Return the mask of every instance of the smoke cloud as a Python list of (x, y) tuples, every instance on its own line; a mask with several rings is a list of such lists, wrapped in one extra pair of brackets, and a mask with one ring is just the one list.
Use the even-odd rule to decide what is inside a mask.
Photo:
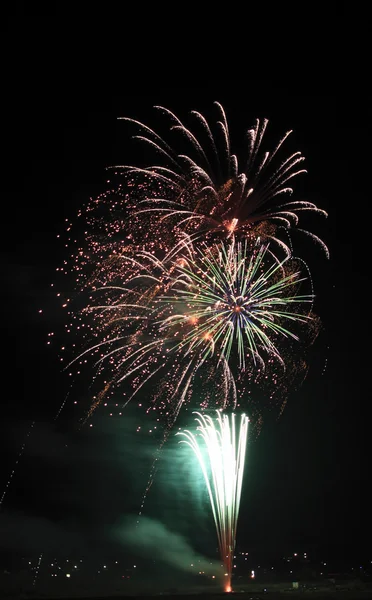
[(208, 576), (214, 576), (218, 579), (223, 576), (223, 568), (219, 561), (208, 558), (203, 556), (194, 550), (186, 538), (180, 534), (169, 529), (159, 521), (146, 517), (125, 517), (113, 535), (125, 546), (130, 547), (145, 558), (153, 558), (181, 571), (198, 574), (200, 572)]

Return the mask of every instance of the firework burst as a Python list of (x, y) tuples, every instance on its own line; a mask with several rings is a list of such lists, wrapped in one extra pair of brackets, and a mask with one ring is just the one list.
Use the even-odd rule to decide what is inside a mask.
[[(328, 254), (328, 249), (322, 240), (310, 231), (299, 227), (300, 216), (309, 213), (326, 216), (326, 212), (311, 202), (301, 200), (289, 201), (283, 199), (293, 193), (292, 180), (307, 171), (303, 168), (304, 158), (299, 150), (278, 161), (284, 143), (292, 132), (288, 131), (270, 152), (262, 149), (265, 133), (268, 123), (267, 119), (257, 120), (252, 128), (247, 131), (245, 149), (241, 158), (233, 154), (228, 123), (223, 107), (216, 101), (218, 115), (215, 127), (211, 127), (203, 115), (196, 111), (191, 112), (195, 126), (193, 130), (185, 125), (174, 113), (164, 107), (156, 107), (169, 123), (169, 137), (173, 135), (172, 143), (141, 122), (127, 118), (122, 118), (137, 127), (140, 133), (133, 137), (149, 146), (161, 160), (163, 164), (144, 167), (121, 165), (112, 167), (113, 173), (124, 176), (136, 191), (136, 198), (131, 193), (128, 198), (134, 231), (143, 231), (146, 216), (151, 227), (175, 232), (180, 231), (188, 233), (195, 240), (217, 235), (227, 239), (233, 234), (256, 240), (258, 236), (276, 246), (276, 251), (291, 255), (291, 243), (288, 239), (289, 231), (297, 230), (309, 237)], [(139, 187), (143, 192), (138, 194)]]
[(215, 353), (229, 361), (233, 346), (237, 351), (239, 368), (245, 370), (247, 361), (251, 360), (255, 364), (265, 365), (263, 355), (274, 357), (283, 363), (282, 358), (272, 339), (281, 336), (299, 338), (281, 323), (288, 321), (306, 322), (311, 316), (289, 311), (289, 305), (312, 302), (312, 295), (300, 295), (295, 292), (304, 278), (300, 278), (300, 271), (286, 272), (287, 260), (278, 263), (273, 259), (267, 267), (269, 255), (268, 246), (260, 246), (251, 251), (247, 241), (235, 243), (234, 237), (231, 242), (208, 246), (204, 244), (195, 251), (192, 262), (186, 257), (176, 260), (175, 274), (169, 295), (162, 296), (159, 301), (169, 303), (172, 311), (179, 306), (181, 311), (163, 320), (160, 329), (165, 330), (189, 322), (194, 326), (183, 337), (179, 345), (189, 351), (202, 347), (205, 358)]
[[(149, 252), (137, 250), (133, 255), (127, 253), (110, 260), (110, 281), (103, 285), (97, 282), (84, 313), (88, 318), (90, 340), (86, 349), (73, 360), (82, 366), (87, 357), (93, 358), (98, 369), (104, 369), (107, 382), (109, 370), (112, 374), (111, 381), (105, 385), (106, 390), (126, 382), (131, 388), (124, 403), (128, 402), (140, 391), (160, 380), (153, 395), (154, 404), (172, 425), (184, 403), (190, 399), (194, 385), (199, 383), (204, 385), (212, 382), (210, 396), (218, 406), (237, 405), (237, 381), (264, 373), (269, 369), (285, 368), (285, 362), (279, 347), (284, 338), (299, 339), (291, 327), (311, 321), (312, 295), (299, 295), (299, 288), (304, 281), (291, 258), (278, 263), (267, 246), (258, 246), (252, 251), (249, 244), (237, 242), (232, 238), (228, 242), (194, 247), (190, 241), (185, 241), (179, 253), (171, 252), (162, 262)], [(93, 411), (105, 395), (100, 393), (91, 407)], [(307, 304), (309, 309), (304, 312), (299, 309)], [(203, 405), (209, 405), (207, 392)], [(116, 269), (117, 281), (112, 277)]]

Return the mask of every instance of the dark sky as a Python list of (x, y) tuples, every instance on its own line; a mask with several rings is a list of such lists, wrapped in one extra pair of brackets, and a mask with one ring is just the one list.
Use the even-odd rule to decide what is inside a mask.
[[(322, 233), (331, 251), (330, 262), (314, 253), (312, 267), (324, 330), (311, 358), (308, 378), (300, 389), (293, 393), (280, 421), (268, 425), (249, 447), (249, 463), (242, 503), (238, 544), (260, 554), (304, 549), (320, 555), (346, 555), (354, 558), (370, 551), (372, 495), (370, 489), (370, 367), (369, 266), (370, 230), (368, 101), (362, 88), (345, 89), (341, 82), (326, 90), (319, 81), (299, 85), (240, 79), (217, 79), (171, 87), (159, 80), (146, 89), (124, 74), (119, 87), (111, 80), (75, 86), (76, 77), (59, 80), (45, 69), (36, 69), (33, 79), (26, 67), (8, 93), (5, 130), (6, 169), (3, 182), (2, 275), (3, 328), (2, 345), (3, 385), (1, 431), (2, 450), (0, 495), (5, 487), (25, 438), (27, 443), (0, 511), (0, 542), (3, 550), (42, 550), (114, 552), (121, 543), (115, 531), (124, 520), (136, 518), (155, 446), (150, 437), (135, 437), (131, 426), (139, 417), (128, 410), (128, 420), (109, 420), (105, 413), (98, 415), (94, 430), (78, 430), (72, 392), (59, 419), (53, 420), (70, 387), (59, 367), (56, 348), (46, 348), (46, 333), (52, 330), (61, 331), (61, 314), (49, 288), (65, 252), (57, 237), (65, 223), (89, 197), (103, 190), (106, 166), (132, 158), (128, 132), (115, 117), (128, 116), (147, 122), (155, 117), (150, 107), (160, 103), (182, 116), (193, 109), (208, 113), (215, 99), (224, 104), (235, 140), (258, 117), (269, 117), (274, 139), (289, 128), (294, 130), (294, 144), (304, 152), (309, 173), (299, 186), (303, 196), (330, 212)], [(195, 513), (185, 499), (191, 475), (186, 472), (181, 486), (170, 446), (149, 495), (144, 514), (158, 525), (184, 537), (197, 552), (210, 553), (205, 539), (213, 541), (213, 529), (195, 500)], [(25, 437), (33, 420), (35, 424), (29, 437)]]

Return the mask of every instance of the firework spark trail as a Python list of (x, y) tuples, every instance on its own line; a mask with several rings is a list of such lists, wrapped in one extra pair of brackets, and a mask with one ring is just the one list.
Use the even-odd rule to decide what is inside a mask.
[(4, 500), (11, 484), (16, 471), (17, 466), (21, 458), (24, 453), (27, 443), (28, 439), (31, 434), (35, 424), (33, 420), (28, 430), (23, 443), (19, 452), (18, 452), (14, 466), (10, 474), (4, 490), (2, 495), (0, 499), (0, 510)]
[(40, 568), (42, 560), (43, 554), (42, 552), (39, 557), (37, 565), (35, 571), (35, 573), (32, 586), (35, 587), (39, 576)]
[(217, 532), (218, 541), (221, 557), (226, 570), (225, 591), (230, 592), (233, 566), (233, 558), (236, 540), (236, 533), (239, 511), (248, 432), (249, 419), (246, 415), (242, 414), (238, 435), (236, 435), (235, 414), (230, 417), (217, 411), (218, 417), (214, 420), (209, 416), (196, 412), (198, 425), (195, 434), (187, 430), (175, 434), (185, 437), (180, 443), (185, 443), (191, 447), (199, 462), (207, 488)]

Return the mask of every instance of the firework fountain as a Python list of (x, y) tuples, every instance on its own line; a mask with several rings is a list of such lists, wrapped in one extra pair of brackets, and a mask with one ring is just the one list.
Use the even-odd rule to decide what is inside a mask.
[(186, 438), (179, 443), (187, 443), (194, 452), (199, 462), (207, 488), (216, 528), (220, 553), (225, 569), (225, 581), (224, 588), (227, 593), (232, 591), (231, 582), (237, 525), (242, 487), (249, 419), (246, 415), (242, 413), (238, 435), (236, 435), (235, 414), (230, 417), (218, 411), (217, 419), (213, 419), (209, 416), (197, 413), (197, 435), (187, 430), (178, 433)]

